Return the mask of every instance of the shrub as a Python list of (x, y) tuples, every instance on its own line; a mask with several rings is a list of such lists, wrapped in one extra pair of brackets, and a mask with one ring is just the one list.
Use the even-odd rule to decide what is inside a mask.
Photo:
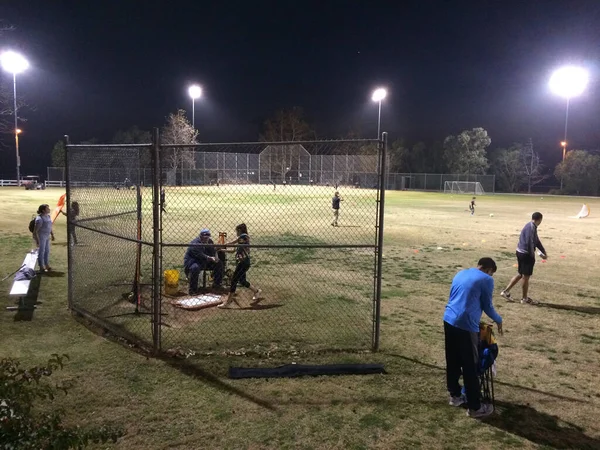
[(104, 427), (85, 429), (78, 427), (65, 427), (62, 422), (63, 411), (42, 412), (38, 410), (42, 403), (52, 402), (58, 394), (67, 394), (68, 386), (64, 384), (54, 385), (47, 380), (57, 370), (63, 368), (63, 362), (69, 356), (53, 354), (45, 366), (38, 366), (28, 369), (21, 368), (19, 362), (11, 358), (0, 360), (0, 449), (17, 449), (21, 450), (46, 449), (58, 450), (75, 448), (80, 449), (91, 443), (115, 442), (123, 434), (121, 430)]

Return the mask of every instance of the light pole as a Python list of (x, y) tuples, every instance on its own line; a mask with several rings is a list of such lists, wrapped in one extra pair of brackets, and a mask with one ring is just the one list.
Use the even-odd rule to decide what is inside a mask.
[(14, 111), (14, 126), (15, 142), (16, 158), (17, 180), (18, 186), (21, 186), (20, 168), (19, 142), (18, 135), (20, 131), (18, 128), (18, 118), (16, 92), (16, 74), (25, 71), (29, 66), (28, 61), (20, 54), (10, 51), (6, 51), (0, 55), (0, 62), (4, 70), (13, 74), (13, 89)]
[(378, 102), (378, 124), (377, 139), (380, 139), (381, 117), (381, 108), (382, 102), (385, 98), (387, 94), (387, 90), (383, 88), (379, 88), (374, 91), (372, 95), (372, 99), (374, 102)]
[[(566, 66), (556, 70), (552, 75), (549, 82), (549, 86), (553, 93), (566, 99), (566, 109), (564, 133), (564, 139), (561, 143), (563, 151), (563, 162), (565, 158), (568, 142), (567, 137), (569, 110), (570, 102), (571, 98), (581, 95), (587, 86), (589, 78), (588, 72), (584, 68), (573, 66)], [(561, 176), (561, 190), (563, 186), (563, 181)]]
[(188, 91), (189, 95), (192, 99), (192, 123), (194, 130), (195, 128), (195, 101), (196, 99), (201, 97), (202, 93), (202, 88), (197, 85), (193, 85), (189, 87)]

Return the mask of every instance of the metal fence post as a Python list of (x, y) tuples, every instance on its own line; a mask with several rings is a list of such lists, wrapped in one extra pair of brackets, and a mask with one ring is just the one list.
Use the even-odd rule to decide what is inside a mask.
[(71, 191), (69, 165), (69, 146), (70, 142), (68, 134), (64, 138), (65, 154), (65, 158), (64, 162), (66, 179), (66, 194), (67, 216), (67, 267), (68, 295), (67, 299), (68, 301), (68, 308), (72, 310), (73, 300), (73, 267), (72, 236), (72, 231), (74, 226), (71, 222), (71, 199)]
[(377, 253), (375, 281), (376, 287), (375, 291), (374, 306), (373, 335), (372, 349), (376, 352), (379, 348), (380, 338), (381, 312), (381, 295), (382, 273), (383, 242), (384, 230), (385, 183), (387, 142), (387, 132), (383, 132), (380, 143), (379, 142), (380, 151), (379, 160), (380, 162), (379, 167), (380, 171), (379, 175), (378, 210), (377, 227), (378, 227), (376, 251)]
[(153, 176), (152, 185), (153, 194), (152, 199), (153, 221), (153, 293), (152, 297), (153, 313), (152, 329), (153, 339), (153, 348), (154, 354), (159, 354), (161, 347), (161, 275), (162, 271), (161, 262), (161, 256), (162, 244), (161, 240), (160, 205), (160, 143), (159, 128), (153, 129), (152, 154), (152, 164), (153, 168), (152, 173)]

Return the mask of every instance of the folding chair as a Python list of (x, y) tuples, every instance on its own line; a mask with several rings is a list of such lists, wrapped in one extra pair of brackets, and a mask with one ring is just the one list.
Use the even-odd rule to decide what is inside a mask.
[(498, 355), (498, 346), (493, 333), (492, 325), (481, 323), (480, 326), (479, 357), (478, 374), (480, 382), (480, 393), (482, 402), (491, 404), (495, 410), (494, 385), (494, 363)]

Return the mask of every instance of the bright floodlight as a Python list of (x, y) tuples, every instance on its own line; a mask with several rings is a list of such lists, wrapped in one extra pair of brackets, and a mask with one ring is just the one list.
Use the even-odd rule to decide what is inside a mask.
[(372, 99), (373, 101), (378, 102), (379, 102), (386, 98), (387, 92), (386, 90), (382, 88), (378, 88), (373, 92)]
[(26, 70), (29, 66), (28, 61), (21, 55), (15, 52), (11, 51), (5, 51), (0, 56), (0, 61), (2, 66), (4, 70), (11, 73), (16, 74), (20, 73)]
[(196, 85), (193, 85), (189, 87), (188, 92), (191, 98), (195, 100), (196, 99), (202, 96), (202, 90), (200, 86)]
[(589, 77), (588, 72), (584, 69), (580, 67), (570, 66), (566, 66), (555, 71), (550, 78), (549, 87), (555, 94), (568, 99), (575, 97), (583, 93), (588, 83)]

